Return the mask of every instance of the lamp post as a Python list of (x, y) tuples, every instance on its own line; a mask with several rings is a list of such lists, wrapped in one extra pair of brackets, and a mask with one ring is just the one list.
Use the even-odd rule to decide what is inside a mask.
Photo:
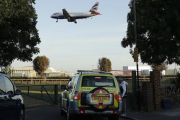
[(139, 80), (139, 76), (138, 63), (138, 51), (137, 38), (136, 24), (136, 3), (135, 5), (136, 1), (136, 0), (133, 1), (133, 4), (134, 8), (133, 6), (134, 14), (134, 33), (136, 48), (135, 46), (136, 54), (137, 59), (136, 57), (137, 60), (136, 61), (137, 75), (137, 82), (138, 80), (137, 85), (137, 97), (138, 101), (137, 99), (138, 103), (138, 111), (142, 110), (141, 109), (140, 104), (140, 93)]

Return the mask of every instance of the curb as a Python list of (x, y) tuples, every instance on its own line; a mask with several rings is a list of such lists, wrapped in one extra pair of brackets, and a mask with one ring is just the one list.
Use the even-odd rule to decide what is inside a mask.
[(120, 116), (120, 118), (122, 118), (132, 120), (138, 120), (138, 119), (126, 116)]

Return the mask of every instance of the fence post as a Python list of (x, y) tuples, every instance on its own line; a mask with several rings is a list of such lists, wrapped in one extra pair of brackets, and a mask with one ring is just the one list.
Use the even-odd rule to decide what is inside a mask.
[(54, 104), (58, 104), (58, 85), (54, 85)]
[(42, 91), (43, 93), (42, 84), (41, 86), (41, 101), (42, 99)]
[(28, 87), (28, 96), (29, 94), (29, 85)]
[(132, 87), (133, 95), (136, 96), (136, 91), (137, 93), (136, 88), (136, 71), (132, 71)]

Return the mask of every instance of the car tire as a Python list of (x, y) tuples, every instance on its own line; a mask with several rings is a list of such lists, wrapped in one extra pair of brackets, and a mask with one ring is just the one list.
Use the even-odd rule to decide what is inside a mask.
[(72, 120), (72, 115), (70, 113), (70, 107), (68, 105), (67, 110), (67, 118), (66, 116), (67, 120)]
[(19, 120), (25, 120), (25, 110), (22, 106), (20, 113), (20, 115)]
[(110, 116), (112, 117), (108, 117), (108, 120), (119, 120), (119, 116)]
[(61, 115), (65, 115), (65, 113), (62, 109), (62, 103), (61, 105), (62, 97), (60, 95), (60, 113)]

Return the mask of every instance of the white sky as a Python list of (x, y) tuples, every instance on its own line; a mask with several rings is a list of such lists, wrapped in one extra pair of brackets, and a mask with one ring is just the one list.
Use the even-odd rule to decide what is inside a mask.
[[(75, 72), (79, 69), (88, 70), (97, 68), (98, 59), (104, 57), (109, 58), (111, 61), (113, 70), (121, 70), (124, 68), (121, 66), (135, 66), (136, 64), (129, 53), (129, 48), (122, 48), (121, 43), (122, 38), (126, 36), (127, 26), (127, 14), (130, 10), (128, 6), (129, 0), (67, 0), (36, 0), (35, 8), (38, 16), (37, 22), (37, 29), (39, 30), (39, 34), (41, 42), (38, 46), (40, 49), (40, 53), (33, 56), (33, 60), (36, 56), (40, 56), (44, 55), (49, 58), (50, 62), (50, 66), (58, 70), (62, 71)], [(58, 12), (62, 12), (63, 7), (69, 12), (85, 12), (90, 10), (90, 8), (97, 2), (99, 2), (99, 6), (98, 11), (103, 15), (96, 16), (92, 18), (87, 19), (77, 20), (77, 25), (72, 22), (67, 22), (67, 20), (59, 20), (58, 24), (55, 19), (51, 19), (50, 17), (53, 13)], [(27, 66), (32, 66), (32, 62), (23, 62), (15, 60), (12, 65), (13, 68)], [(168, 68), (174, 68), (175, 65), (173, 65)], [(143, 65), (140, 61), (138, 65)]]

